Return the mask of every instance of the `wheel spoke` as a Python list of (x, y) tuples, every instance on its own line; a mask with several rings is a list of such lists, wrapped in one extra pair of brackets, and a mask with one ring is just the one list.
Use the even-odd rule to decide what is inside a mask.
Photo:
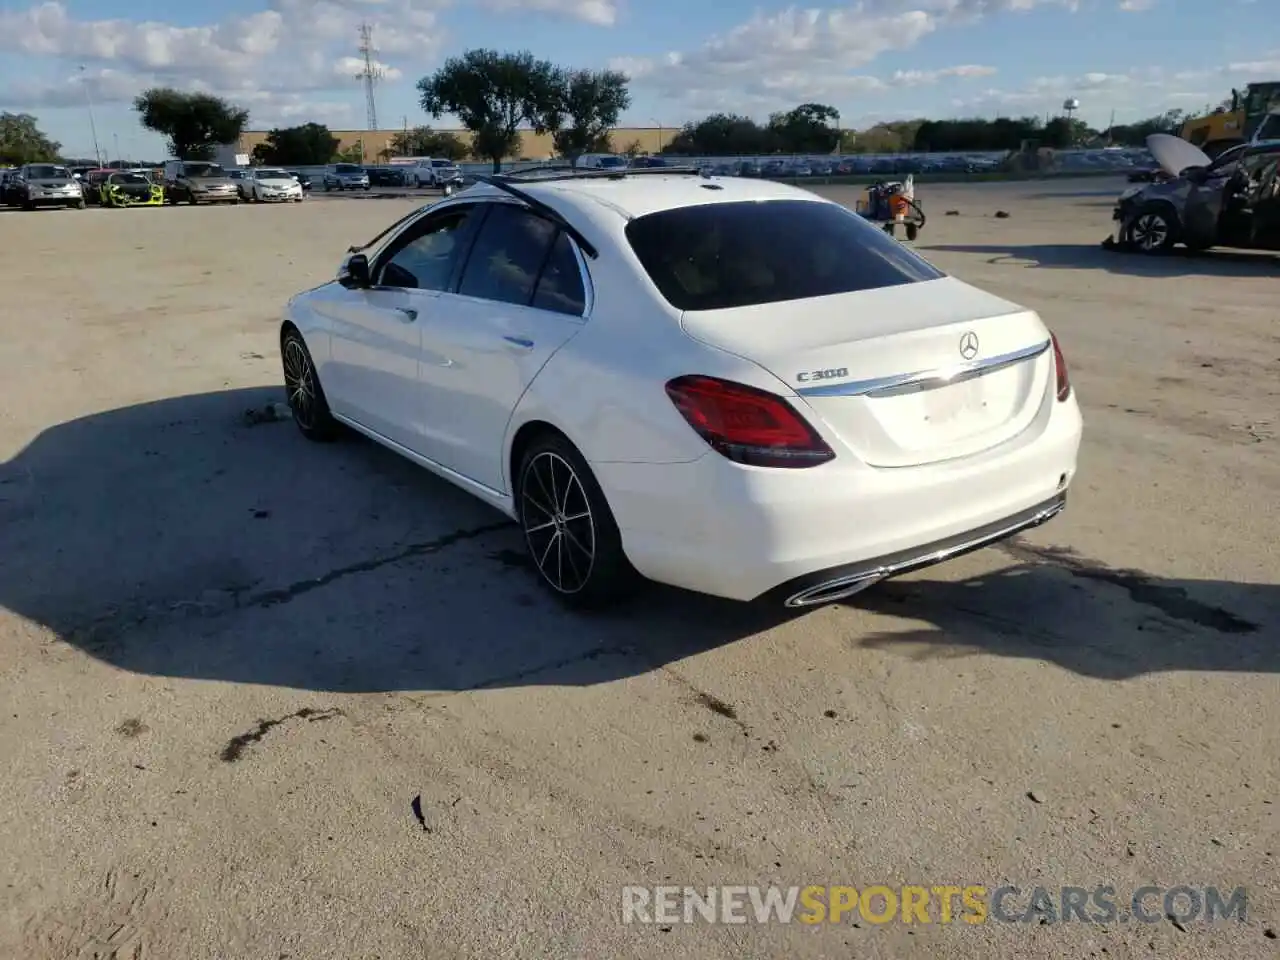
[(522, 498), (527, 502), (531, 504), (544, 516), (552, 520), (552, 525), (554, 525), (555, 511), (548, 508), (543, 502), (534, 497), (526, 491), (522, 491)]
[(550, 539), (547, 546), (538, 562), (539, 569), (545, 573), (547, 560), (550, 555), (552, 548), (555, 547), (560, 537), (559, 531), (556, 531)]

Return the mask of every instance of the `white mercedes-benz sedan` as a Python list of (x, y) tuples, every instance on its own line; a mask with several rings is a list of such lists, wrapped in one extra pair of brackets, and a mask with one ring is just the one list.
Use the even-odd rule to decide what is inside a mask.
[(847, 208), (798, 188), (755, 179), (706, 177), (693, 170), (652, 169), (495, 176), (399, 221), (368, 243), (350, 249), (335, 280), (291, 299), (280, 333), (284, 378), (295, 421), (306, 438), (328, 440), (345, 424), (460, 486), (518, 521), (542, 584), (570, 605), (598, 605), (619, 597), (641, 577), (735, 600), (765, 598), (797, 608), (845, 598), (880, 580), (990, 544), (1046, 521), (1062, 510), (1076, 468), (1082, 423), (1060, 346), (1036, 313), (950, 277)]

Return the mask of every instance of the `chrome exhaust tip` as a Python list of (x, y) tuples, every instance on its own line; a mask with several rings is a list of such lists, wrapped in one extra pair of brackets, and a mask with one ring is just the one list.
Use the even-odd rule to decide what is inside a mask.
[(801, 608), (825, 604), (848, 598), (869, 588), (885, 578), (885, 573), (877, 571), (838, 578), (820, 583), (794, 594), (786, 600), (784, 606), (790, 608)]

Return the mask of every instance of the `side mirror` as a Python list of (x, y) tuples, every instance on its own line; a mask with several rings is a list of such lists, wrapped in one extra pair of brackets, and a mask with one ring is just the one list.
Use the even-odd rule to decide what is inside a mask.
[(341, 285), (349, 289), (365, 288), (371, 286), (371, 278), (369, 261), (365, 254), (353, 254), (346, 261), (340, 271), (338, 279)]

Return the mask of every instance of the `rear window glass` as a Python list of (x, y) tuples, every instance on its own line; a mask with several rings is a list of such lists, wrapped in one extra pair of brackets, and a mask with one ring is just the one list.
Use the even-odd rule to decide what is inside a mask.
[(938, 279), (945, 275), (892, 237), (848, 209), (834, 204), (804, 199), (715, 203), (674, 209), (638, 217), (626, 226), (627, 237), (642, 265), (668, 302), (679, 310), (697, 311), (724, 309), (826, 296)]

